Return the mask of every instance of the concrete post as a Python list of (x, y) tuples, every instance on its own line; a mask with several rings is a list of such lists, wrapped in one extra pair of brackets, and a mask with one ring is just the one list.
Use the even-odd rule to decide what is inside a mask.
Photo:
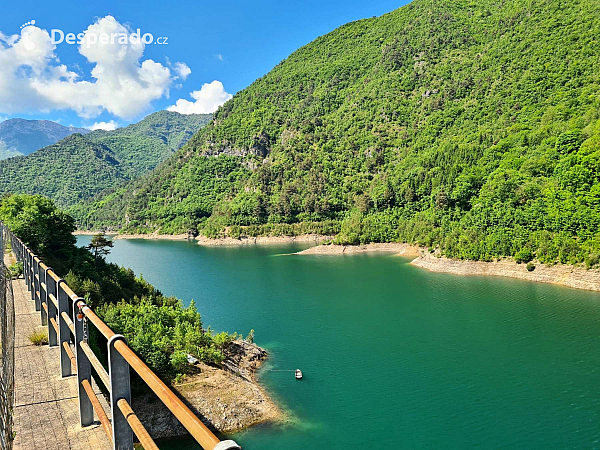
[(59, 338), (60, 354), (61, 376), (66, 377), (72, 375), (72, 368), (71, 361), (64, 347), (63, 342), (69, 343), (71, 339), (71, 332), (67, 324), (62, 316), (62, 311), (69, 315), (69, 297), (62, 287), (66, 282), (61, 278), (57, 283), (57, 293), (56, 295), (59, 307), (58, 312)]
[(114, 343), (118, 340), (126, 341), (122, 335), (114, 335), (108, 342), (109, 369), (110, 387), (110, 399), (113, 433), (113, 450), (133, 450), (133, 432), (126, 419), (117, 404), (118, 400), (124, 398), (127, 402), (131, 404), (130, 376), (130, 369), (128, 363), (114, 347)]
[(57, 332), (50, 322), (51, 317), (58, 324), (57, 308), (54, 302), (50, 298), (50, 294), (57, 298), (56, 291), (56, 281), (52, 277), (48, 275), (48, 271), (52, 269), (50, 267), (46, 272), (46, 295), (48, 310), (48, 334), (49, 346), (54, 346), (58, 345), (58, 337)]
[(86, 340), (86, 329), (83, 314), (80, 314), (78, 303), (84, 304), (83, 298), (76, 298), (73, 303), (73, 312), (75, 335), (75, 342), (77, 370), (78, 394), (80, 418), (80, 423), (82, 427), (91, 425), (94, 420), (94, 413), (92, 404), (85, 391), (82, 385), (82, 380), (87, 379), (91, 384), (91, 363), (81, 348), (80, 342)]
[(27, 261), (28, 279), (27, 287), (30, 292), (32, 291), (32, 283), (33, 285), (32, 276), (32, 269), (33, 271), (32, 264), (32, 253), (28, 252), (26, 252), (27, 254), (27, 258), (26, 256)]
[[(49, 309), (48, 291), (48, 282), (47, 269), (42, 269), (40, 266), (40, 285), (39, 289), (40, 301), (40, 306), (41, 324), (44, 326), (48, 326), (48, 314), (43, 306), (44, 302)], [(44, 285), (46, 289), (42, 288), (42, 282)]]
[[(40, 305), (39, 298), (36, 292), (39, 291), (39, 263), (36, 259), (35, 254), (32, 257), (32, 269), (33, 267), (32, 276), (32, 298), (35, 303), (35, 310), (39, 312), (41, 307)], [(36, 274), (38, 276), (36, 279)]]
[(21, 244), (21, 249), (23, 266), (23, 270), (24, 280), (27, 287), (29, 284), (29, 274), (28, 272), (29, 268), (28, 253), (26, 249), (24, 248), (24, 244)]

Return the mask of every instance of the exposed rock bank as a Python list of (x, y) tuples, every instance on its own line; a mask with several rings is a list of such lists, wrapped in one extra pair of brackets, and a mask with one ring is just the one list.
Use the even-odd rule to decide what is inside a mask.
[(431, 271), (449, 273), (460, 275), (480, 275), (512, 277), (531, 281), (556, 284), (573, 288), (600, 291), (600, 270), (587, 270), (582, 267), (560, 264), (549, 266), (534, 261), (535, 269), (531, 272), (527, 270), (527, 264), (517, 264), (514, 260), (507, 258), (493, 262), (454, 260), (428, 252), (425, 248), (420, 248), (416, 246), (402, 243), (374, 243), (365, 245), (349, 246), (328, 244), (315, 246), (297, 253), (301, 255), (336, 255), (372, 252), (392, 252), (402, 256), (416, 257), (411, 264)]
[(252, 245), (275, 244), (306, 243), (313, 243), (316, 245), (326, 240), (331, 240), (333, 236), (311, 235), (285, 236), (261, 236), (257, 237), (243, 236), (236, 238), (229, 237), (213, 239), (202, 236), (198, 236), (196, 239), (199, 245), (210, 246), (233, 245)]
[(150, 234), (119, 234), (115, 235), (114, 239), (136, 239), (159, 240), (157, 239), (166, 240), (180, 240), (193, 239), (193, 236), (186, 234), (167, 235), (165, 234), (154, 233)]
[(360, 245), (338, 245), (332, 244), (315, 246), (297, 253), (303, 255), (315, 254), (324, 255), (332, 255), (349, 254), (373, 252), (389, 252), (407, 256), (415, 256), (419, 255), (419, 248), (412, 245), (400, 243), (370, 243), (372, 244)]
[(518, 264), (510, 259), (504, 259), (492, 262), (453, 260), (445, 257), (440, 257), (422, 250), (420, 256), (412, 261), (413, 265), (433, 271), (464, 275), (485, 275), (500, 276), (523, 279), (531, 281), (556, 284), (573, 288), (600, 291), (600, 270), (589, 269), (561, 264), (549, 266), (534, 261), (535, 269), (531, 272), (527, 270), (526, 264)]
[[(186, 377), (183, 383), (172, 387), (209, 428), (221, 432), (233, 432), (259, 423), (279, 421), (285, 416), (255, 380), (255, 372), (268, 355), (265, 350), (255, 345), (242, 341), (235, 341), (227, 352), (222, 369), (201, 363), (195, 365), (195, 373)], [(187, 434), (178, 421), (153, 394), (134, 396), (134, 409), (153, 437), (158, 438), (179, 436)]]

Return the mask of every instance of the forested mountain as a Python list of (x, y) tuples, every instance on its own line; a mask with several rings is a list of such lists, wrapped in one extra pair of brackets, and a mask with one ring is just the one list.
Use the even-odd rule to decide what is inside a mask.
[(129, 171), (133, 177), (151, 170), (174, 153), (178, 149), (186, 143), (200, 128), (210, 122), (212, 114), (201, 114), (183, 115), (175, 112), (165, 111), (159, 111), (148, 116), (138, 123), (111, 131), (94, 131), (87, 137), (94, 142), (105, 145), (111, 149), (124, 170)]
[(53, 199), (60, 199), (60, 203), (65, 206), (78, 202), (116, 184), (122, 184), (125, 177), (114, 154), (108, 147), (94, 143), (81, 134), (74, 134), (51, 146), (46, 147), (26, 156), (11, 158), (0, 162), (0, 192), (40, 194)]
[(75, 133), (87, 134), (91, 130), (73, 127), (67, 127), (51, 121), (43, 120), (30, 120), (15, 118), (0, 122), (0, 160), (14, 156), (27, 155), (38, 149), (51, 145), (68, 136)]
[(255, 233), (334, 230), (337, 242), (406, 241), (439, 248), (450, 257), (487, 260), (508, 254), (525, 261), (537, 256), (541, 261), (597, 264), (600, 252), (600, 3), (595, 0), (417, 1), (380, 17), (349, 23), (303, 47), (218, 109), (212, 123), (195, 135), (183, 149), (152, 172), (96, 203), (80, 225), (92, 228), (106, 226), (141, 232), (199, 231), (212, 236), (228, 231)]
[(149, 171), (171, 155), (195, 133), (210, 120), (211, 115), (182, 115), (175, 112), (162, 111), (150, 115), (138, 123), (112, 131), (95, 131), (85, 136), (78, 134), (70, 136), (55, 144), (39, 150), (27, 156), (16, 157), (0, 161), (0, 193), (18, 193), (41, 194), (54, 199), (61, 207), (68, 207), (87, 199), (107, 189), (112, 190), (121, 186), (140, 175)]

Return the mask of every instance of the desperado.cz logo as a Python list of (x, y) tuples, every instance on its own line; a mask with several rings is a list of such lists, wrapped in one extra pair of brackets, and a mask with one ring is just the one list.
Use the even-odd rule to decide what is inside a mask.
[[(99, 44), (107, 45), (116, 43), (121, 45), (142, 43), (146, 45), (153, 44), (164, 45), (168, 45), (168, 37), (159, 37), (155, 39), (153, 33), (142, 33), (139, 27), (135, 32), (129, 33), (105, 33), (81, 32), (76, 34), (71, 32), (67, 33), (59, 29), (52, 29), (50, 32), (51, 42), (54, 46), (63, 43), (74, 45), (84, 45), (89, 49), (92, 45)], [(35, 29), (36, 20), (32, 20), (20, 26), (22, 40), (26, 49), (32, 51), (35, 47), (35, 43), (30, 39), (30, 35)]]

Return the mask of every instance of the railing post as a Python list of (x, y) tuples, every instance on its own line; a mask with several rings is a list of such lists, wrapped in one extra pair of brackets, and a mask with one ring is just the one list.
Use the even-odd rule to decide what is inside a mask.
[(54, 302), (50, 299), (50, 295), (57, 299), (56, 291), (57, 286), (56, 282), (53, 277), (48, 275), (48, 271), (52, 268), (48, 268), (46, 271), (46, 299), (48, 310), (48, 334), (49, 346), (54, 346), (58, 345), (58, 335), (57, 331), (52, 324), (50, 319), (53, 319), (58, 326), (58, 321), (57, 308)]
[(86, 330), (85, 322), (83, 316), (79, 309), (79, 302), (84, 303), (83, 298), (78, 298), (73, 301), (73, 317), (75, 333), (75, 342), (77, 373), (78, 392), (80, 419), (81, 427), (93, 424), (94, 413), (92, 404), (82, 384), (83, 379), (87, 379), (91, 384), (91, 363), (81, 348), (80, 343), (85, 340)]
[[(33, 259), (34, 255), (31, 251), (27, 251), (28, 255), (27, 257), (28, 261), (28, 289), (31, 293), (33, 290)], [(33, 297), (32, 295), (32, 299), (33, 301)]]
[(38, 258), (34, 255), (32, 257), (32, 297), (35, 303), (35, 310), (39, 312), (41, 307), (37, 293), (39, 289), (39, 263), (36, 259)]
[[(48, 320), (49, 316), (42, 304), (46, 303), (46, 308), (49, 308), (48, 301), (48, 277), (47, 275), (48, 269), (43, 269), (39, 267), (40, 271), (39, 280), (39, 288), (41, 324), (44, 326), (49, 326)], [(42, 282), (44, 285), (46, 289), (42, 288)]]
[(35, 301), (34, 292), (34, 279), (35, 281), (34, 274), (34, 266), (35, 254), (31, 252), (29, 256), (30, 276), (29, 291), (30, 289), (31, 295), (31, 299)]
[(69, 327), (62, 315), (63, 311), (69, 316), (69, 297), (62, 287), (63, 283), (66, 286), (66, 282), (61, 278), (57, 283), (57, 292), (56, 296), (59, 304), (58, 313), (59, 337), (60, 354), (61, 376), (66, 377), (72, 375), (72, 366), (70, 358), (66, 351), (63, 343), (69, 343), (71, 339), (71, 332)]
[(25, 248), (24, 244), (22, 244), (23, 248), (23, 271), (25, 283), (28, 291), (30, 290), (30, 272), (29, 253), (27, 249)]
[(133, 450), (133, 432), (126, 419), (117, 404), (118, 400), (123, 398), (131, 404), (130, 376), (130, 370), (129, 365), (123, 357), (114, 347), (114, 343), (118, 340), (126, 341), (123, 336), (118, 334), (111, 337), (108, 341), (109, 372), (110, 384), (110, 401), (112, 421), (113, 441), (113, 446), (114, 450)]
[(18, 243), (21, 248), (21, 261), (23, 261), (23, 278), (25, 281), (25, 286), (26, 284), (28, 291), (29, 289), (29, 273), (26, 272), (29, 270), (29, 262), (26, 258), (30, 255), (29, 254), (26, 249), (24, 244)]

